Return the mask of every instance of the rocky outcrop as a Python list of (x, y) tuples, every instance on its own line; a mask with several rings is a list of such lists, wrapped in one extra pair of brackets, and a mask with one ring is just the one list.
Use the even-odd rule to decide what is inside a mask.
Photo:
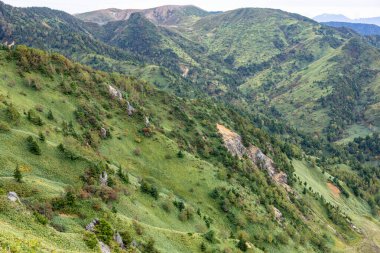
[(95, 219), (89, 223), (86, 227), (86, 230), (92, 232), (96, 231), (95, 230), (95, 226), (99, 223), (99, 220), (97, 219)]
[(100, 241), (99, 244), (100, 248), (102, 253), (111, 253), (111, 251), (110, 247), (106, 244)]
[(100, 135), (102, 139), (106, 139), (107, 137), (107, 130), (106, 129), (102, 127), (100, 131)]
[(19, 198), (16, 192), (9, 192), (7, 196), (8, 200), (12, 201), (13, 202), (17, 202), (21, 203)]
[(109, 93), (113, 99), (117, 99), (121, 101), (123, 98), (122, 93), (117, 89), (110, 85), (109, 86)]
[(280, 210), (275, 207), (273, 207), (274, 215), (275, 218), (278, 223), (281, 223), (283, 220), (283, 216)]
[(99, 177), (100, 185), (105, 186), (107, 186), (108, 182), (108, 175), (106, 171), (103, 171), (100, 175)]
[(123, 240), (119, 232), (116, 232), (114, 236), (114, 239), (117, 244), (118, 244), (120, 248), (124, 249), (125, 248), (125, 244), (124, 246)]
[(241, 158), (245, 155), (255, 164), (261, 169), (266, 171), (271, 178), (277, 183), (282, 186), (288, 191), (292, 191), (289, 185), (287, 185), (287, 175), (283, 172), (277, 169), (272, 159), (265, 155), (257, 146), (251, 145), (248, 148), (243, 145), (241, 136), (222, 125), (217, 123), (217, 128), (219, 132), (222, 136), (225, 146), (231, 154), (240, 158)]
[(129, 116), (132, 116), (135, 111), (135, 108), (131, 105), (129, 101), (127, 101), (127, 111)]

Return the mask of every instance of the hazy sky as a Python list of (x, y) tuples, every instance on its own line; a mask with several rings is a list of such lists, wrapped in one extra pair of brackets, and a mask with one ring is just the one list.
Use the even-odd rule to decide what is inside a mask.
[(235, 0), (231, 1), (211, 0), (136, 0), (132, 1), (128, 0), (2, 0), (5, 2), (14, 6), (43, 6), (61, 10), (71, 13), (78, 13), (93, 10), (113, 7), (122, 9), (137, 8), (147, 8), (170, 4), (176, 4), (181, 5), (188, 4), (192, 4), (211, 11), (236, 9), (242, 7), (264, 7), (280, 9), (301, 14), (309, 17), (313, 17), (322, 13), (343, 14), (351, 18), (368, 17), (380, 16), (380, 0)]

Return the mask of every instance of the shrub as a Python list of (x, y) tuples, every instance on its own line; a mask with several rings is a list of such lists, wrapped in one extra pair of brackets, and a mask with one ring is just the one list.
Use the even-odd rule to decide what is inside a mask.
[(182, 151), (181, 149), (177, 154), (178, 159), (179, 158), (183, 158), (184, 156), (183, 152)]
[(107, 244), (113, 239), (114, 232), (111, 226), (108, 222), (103, 219), (101, 219), (95, 228), (95, 233), (98, 239)]
[(36, 221), (43, 225), (46, 225), (48, 223), (48, 219), (43, 215), (37, 212), (34, 212), (34, 214)]
[(29, 110), (27, 114), (27, 119), (32, 123), (38, 126), (42, 126), (43, 124), (43, 122), (41, 118), (37, 114), (34, 110)]
[(12, 129), (10, 127), (7, 123), (4, 122), (0, 122), (0, 132), (8, 132)]
[(150, 195), (156, 199), (158, 199), (159, 195), (157, 188), (144, 180), (142, 180), (141, 183), (140, 188), (142, 192)]
[(17, 110), (13, 105), (14, 104), (10, 104), (7, 108), (6, 113), (8, 119), (14, 123), (19, 123), (20, 117), (21, 117), (19, 112)]
[(98, 243), (96, 236), (96, 235), (90, 232), (86, 231), (83, 236), (83, 239), (86, 245), (91, 249), (95, 249), (97, 247)]
[(41, 151), (39, 146), (37, 142), (34, 140), (32, 136), (29, 136), (27, 139), (28, 148), (31, 153), (37, 155), (41, 155)]
[(47, 118), (52, 121), (53, 120), (55, 119), (53, 114), (51, 110), (50, 109), (47, 115)]
[(204, 238), (208, 241), (212, 243), (214, 242), (215, 238), (215, 232), (213, 230), (209, 230), (208, 232), (204, 234)]
[(129, 183), (129, 178), (128, 173), (124, 172), (122, 168), (119, 168), (118, 173), (118, 175), (121, 181), (127, 184)]
[(15, 182), (21, 183), (22, 181), (22, 177), (23, 177), (20, 170), (18, 164), (15, 170), (13, 175), (15, 180), (17, 181)]

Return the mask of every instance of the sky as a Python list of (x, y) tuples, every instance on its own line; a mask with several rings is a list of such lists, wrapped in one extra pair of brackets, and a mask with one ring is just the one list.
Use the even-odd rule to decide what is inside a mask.
[(325, 13), (334, 14), (342, 14), (350, 18), (376, 17), (380, 16), (380, 0), (232, 0), (181, 0), (94, 0), (1, 0), (8, 4), (19, 7), (42, 6), (65, 11), (72, 14), (85, 12), (93, 10), (109, 8), (134, 9), (149, 8), (168, 4), (183, 5), (190, 4), (195, 5), (209, 11), (222, 11), (246, 7), (262, 7), (280, 9), (291, 12), (295, 12), (308, 17), (313, 17), (317, 15)]

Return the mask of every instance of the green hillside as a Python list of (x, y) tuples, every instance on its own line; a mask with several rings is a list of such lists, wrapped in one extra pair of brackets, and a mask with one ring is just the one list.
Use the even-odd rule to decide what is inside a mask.
[(7, 252), (109, 252), (156, 252), (379, 252), (380, 173), (379, 169), (380, 139), (379, 86), (380, 54), (377, 37), (362, 37), (350, 30), (327, 27), (299, 15), (271, 9), (241, 9), (219, 13), (209, 13), (193, 6), (167, 6), (138, 11), (104, 10), (74, 16), (46, 8), (16, 8), (0, 3), (0, 107), (0, 249)]
[[(292, 179), (292, 166), (283, 153), (279, 140), (271, 138), (264, 131), (254, 127), (243, 117), (209, 100), (184, 100), (164, 93), (139, 80), (96, 71), (71, 62), (60, 56), (20, 46), (11, 51), (1, 49), (1, 143), (1, 188), (2, 193), (0, 221), (1, 225), (0, 246), (13, 251), (65, 251), (84, 252), (91, 251), (93, 236), (107, 243), (116, 251), (121, 250), (106, 233), (108, 226), (120, 232), (126, 242), (136, 241), (138, 250), (151, 253), (152, 238), (155, 242), (153, 247), (161, 252), (199, 252), (205, 248), (218, 250), (229, 249), (235, 251), (245, 242), (252, 247), (267, 251), (310, 252), (326, 251), (339, 245), (351, 245), (352, 240), (359, 244), (362, 236), (350, 228), (342, 213), (325, 202), (316, 200), (311, 193), (302, 194), (303, 188), (293, 181), (295, 193), (290, 193), (271, 181), (266, 172), (259, 169), (245, 158), (239, 161), (227, 152), (215, 124), (224, 124), (244, 135), (244, 142), (251, 142), (267, 152)], [(84, 227), (95, 218), (99, 218), (104, 223), (95, 233), (85, 232)], [(21, 203), (10, 203), (3, 194), (14, 191), (19, 195)], [(274, 218), (273, 206), (281, 210), (283, 217), (280, 222)], [(106, 171), (109, 177), (106, 185), (100, 184), (99, 175)], [(110, 86), (123, 92), (121, 100), (108, 90)], [(126, 108), (126, 100), (136, 109), (129, 117)], [(16, 168), (22, 173), (21, 183), (16, 181), (14, 175)], [(325, 228), (327, 224), (335, 229), (331, 231)], [(149, 117), (149, 124), (144, 121), (145, 115)], [(363, 203), (363, 212), (369, 212)], [(316, 206), (320, 212), (312, 212)]]

